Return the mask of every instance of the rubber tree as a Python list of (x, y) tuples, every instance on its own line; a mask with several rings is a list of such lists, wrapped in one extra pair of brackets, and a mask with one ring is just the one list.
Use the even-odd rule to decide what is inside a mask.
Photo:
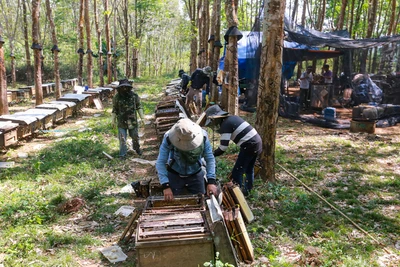
[(275, 0), (265, 0), (264, 5), (263, 30), (263, 37), (261, 51), (261, 59), (257, 110), (256, 119), (256, 128), (263, 141), (263, 150), (259, 158), (261, 166), (260, 176), (264, 180), (275, 181), (275, 159), (276, 137), (278, 114), (280, 86), (282, 74), (282, 59), (284, 31), (284, 21), (285, 1)]
[(221, 104), (230, 114), (234, 115), (238, 115), (238, 88), (239, 84), (238, 79), (238, 46), (237, 42), (242, 36), (240, 32), (237, 27), (238, 26), (237, 13), (237, 2), (234, 0), (225, 0), (225, 7), (226, 17), (228, 25), (228, 29), (224, 36), (226, 42), (228, 42), (226, 47), (226, 51), (224, 63), (224, 80), (227, 80), (227, 83), (223, 83), (223, 87)]
[(84, 0), (84, 16), (86, 35), (86, 41), (87, 49), (86, 53), (87, 57), (87, 84), (89, 88), (93, 88), (93, 54), (91, 40), (91, 25), (89, 13), (89, 8), (90, 10), (89, 4), (89, 0)]
[(83, 58), (85, 53), (83, 48), (84, 44), (84, 7), (85, 3), (84, 0), (80, 0), (79, 13), (78, 32), (78, 37), (79, 47), (77, 51), (79, 55), (78, 66), (78, 84), (82, 86), (83, 84)]
[(56, 99), (60, 98), (61, 96), (61, 83), (59, 67), (59, 57), (58, 52), (59, 54), (60, 50), (58, 47), (57, 37), (56, 30), (52, 13), (52, 9), (50, 4), (50, 0), (46, 0), (46, 12), (50, 25), (51, 34), (53, 45), (52, 50), (54, 62), (54, 67), (55, 87), (55, 93)]
[(43, 103), (42, 77), (42, 62), (41, 53), (42, 47), (40, 43), (40, 27), (39, 23), (40, 13), (40, 0), (32, 0), (32, 44), (31, 48), (33, 49), (34, 55), (34, 76), (35, 98), (35, 102), (37, 106)]
[(6, 72), (4, 58), (4, 51), (3, 46), (5, 42), (0, 31), (0, 115), (10, 114), (9, 113), (7, 95), (7, 87)]

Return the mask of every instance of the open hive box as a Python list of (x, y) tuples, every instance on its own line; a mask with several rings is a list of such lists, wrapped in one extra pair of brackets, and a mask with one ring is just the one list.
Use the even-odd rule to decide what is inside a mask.
[(136, 246), (138, 266), (143, 267), (149, 266), (154, 267), (174, 265), (180, 266), (195, 267), (200, 266), (214, 258), (214, 250), (213, 241), (207, 219), (204, 198), (196, 196), (188, 196), (176, 198), (174, 202), (166, 202), (162, 196), (154, 196), (148, 198), (144, 209), (138, 220), (136, 235)]

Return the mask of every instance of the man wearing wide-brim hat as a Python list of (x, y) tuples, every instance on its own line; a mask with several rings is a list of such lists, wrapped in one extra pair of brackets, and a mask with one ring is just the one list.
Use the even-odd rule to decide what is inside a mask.
[(126, 143), (128, 135), (132, 138), (132, 147), (136, 152), (139, 156), (142, 155), (142, 151), (140, 148), (138, 130), (138, 114), (141, 119), (142, 124), (144, 124), (144, 116), (143, 109), (141, 103), (140, 97), (136, 93), (132, 91), (133, 86), (131, 84), (127, 79), (121, 79), (117, 88), (117, 93), (113, 99), (112, 121), (113, 129), (116, 125), (118, 128), (118, 136), (120, 148), (119, 149), (119, 155), (122, 159), (126, 157), (127, 153), (127, 143)]
[[(156, 163), (156, 168), (160, 183), (163, 187), (164, 198), (167, 202), (173, 200), (175, 195), (181, 195), (186, 193), (195, 194), (201, 193), (210, 195), (211, 193), (217, 196), (217, 192), (215, 168), (215, 159), (213, 155), (211, 143), (208, 138), (207, 132), (198, 125), (189, 119), (185, 118), (179, 120), (169, 131), (165, 133), (161, 144), (158, 157)], [(204, 158), (206, 173), (203, 170), (203, 160)]]
[[(205, 125), (214, 129), (220, 133), (220, 145), (213, 153), (215, 157), (222, 155), (228, 147), (231, 140), (241, 148), (233, 168), (231, 177), (234, 183), (240, 186), (244, 194), (246, 195), (253, 189), (254, 175), (254, 169), (255, 163), (262, 150), (262, 142), (261, 138), (255, 129), (246, 121), (240, 117), (235, 115), (231, 115), (227, 112), (222, 110), (218, 105), (213, 105), (206, 110), (206, 120)], [(245, 181), (242, 180), (245, 175)]]

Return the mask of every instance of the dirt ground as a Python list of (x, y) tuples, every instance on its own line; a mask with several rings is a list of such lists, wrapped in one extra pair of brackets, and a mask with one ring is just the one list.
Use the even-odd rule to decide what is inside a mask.
[[(62, 138), (67, 131), (62, 130), (85, 130), (87, 126), (87, 119), (102, 115), (105, 111), (92, 108), (83, 108), (78, 116), (68, 118), (64, 123), (57, 125), (54, 129), (54, 133), (51, 138), (41, 134), (36, 134), (33, 139), (21, 140), (18, 145), (2, 151), (0, 155), (0, 161), (15, 161), (17, 164), (41, 149)], [(144, 177), (156, 177), (155, 168), (152, 164), (143, 163), (143, 161), (154, 161), (157, 157), (160, 140), (156, 133), (153, 114), (149, 114), (145, 116), (147, 122), (145, 126), (140, 132), (141, 145), (144, 152), (140, 159), (131, 151), (131, 157), (123, 164), (127, 164), (133, 168), (136, 174), (142, 175)], [(331, 134), (335, 131), (341, 133), (347, 133), (349, 129), (341, 129), (341, 130), (322, 128), (314, 125), (293, 120), (291, 124), (293, 127), (293, 131), (302, 131), (310, 133), (314, 131), (322, 133)], [(389, 137), (396, 136), (395, 140), (399, 140), (398, 138), (400, 131), (400, 124), (393, 127), (381, 128), (375, 128), (375, 136), (385, 136)], [(83, 220), (79, 217), (83, 214), (77, 213), (71, 221), (81, 222), (79, 223), (71, 224), (69, 231), (79, 232), (86, 227), (96, 227), (91, 225), (92, 222)], [(115, 244), (115, 241), (119, 239), (120, 235), (124, 229), (120, 228), (114, 234), (104, 237), (104, 243), (111, 245)], [(351, 109), (339, 108), (336, 110), (338, 118), (349, 120), (351, 119)], [(30, 108), (34, 106), (34, 102), (28, 102), (27, 105), (10, 107), (10, 113)], [(105, 266), (94, 261), (89, 260), (81, 261), (81, 266)], [(320, 111), (308, 112), (309, 116), (321, 117)], [(134, 257), (135, 252), (132, 248), (126, 251), (128, 257)], [(122, 173), (118, 179), (122, 179), (130, 173)], [(281, 135), (285, 135), (285, 133), (279, 131), (278, 127), (277, 139)], [(252, 114), (241, 111), (240, 115), (244, 116)], [(139, 203), (142, 199), (133, 199)], [(111, 194), (119, 192), (106, 192)], [(46, 99), (47, 102), (53, 99)], [(262, 258), (258, 260), (262, 263)], [(108, 138), (117, 138), (111, 136)], [(288, 253), (289, 258), (290, 250)]]
[[(86, 126), (86, 120), (94, 116), (100, 116), (105, 110), (99, 110), (93, 107), (87, 107), (82, 109), (76, 117), (69, 117), (66, 121), (59, 124), (54, 128), (54, 134), (51, 138), (47, 138), (40, 134), (36, 134), (33, 138), (18, 141), (18, 144), (6, 149), (0, 150), (0, 161), (12, 161), (17, 159), (26, 157), (60, 138), (65, 134), (65, 129), (70, 129), (83, 130)], [(147, 160), (155, 160), (157, 156), (158, 146), (160, 141), (157, 136), (154, 126), (154, 114), (147, 114), (146, 119), (147, 123), (140, 133), (141, 137), (142, 146), (144, 153), (141, 158)], [(400, 135), (400, 124), (395, 125), (395, 126), (383, 128), (375, 128), (375, 135), (389, 136)], [(338, 120), (351, 121), (352, 113), (352, 109), (348, 108), (336, 107), (336, 115)], [(32, 108), (36, 105), (33, 100), (18, 105), (9, 107), (10, 114)], [(302, 113), (304, 115), (317, 118), (322, 118), (321, 110), (315, 109), (314, 110), (306, 111)], [(239, 115), (244, 116), (251, 114), (241, 110)], [(333, 131), (349, 131), (349, 129), (340, 129), (342, 130), (330, 129)], [(56, 99), (48, 98), (44, 100), (45, 103)], [(296, 94), (296, 88), (292, 89), (291, 94)], [(314, 125), (306, 123), (309, 127)], [(104, 103), (104, 107), (108, 105), (108, 103)], [(317, 128), (321, 128), (320, 126), (313, 126)]]

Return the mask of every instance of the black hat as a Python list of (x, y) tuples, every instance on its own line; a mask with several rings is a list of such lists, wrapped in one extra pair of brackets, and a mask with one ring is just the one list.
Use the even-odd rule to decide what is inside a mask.
[(117, 88), (125, 87), (132, 88), (132, 86), (128, 79), (124, 78), (126, 79), (123, 79), (119, 80), (119, 86), (118, 84)]
[(182, 69), (179, 70), (179, 75), (182, 75), (184, 72), (184, 70)]

